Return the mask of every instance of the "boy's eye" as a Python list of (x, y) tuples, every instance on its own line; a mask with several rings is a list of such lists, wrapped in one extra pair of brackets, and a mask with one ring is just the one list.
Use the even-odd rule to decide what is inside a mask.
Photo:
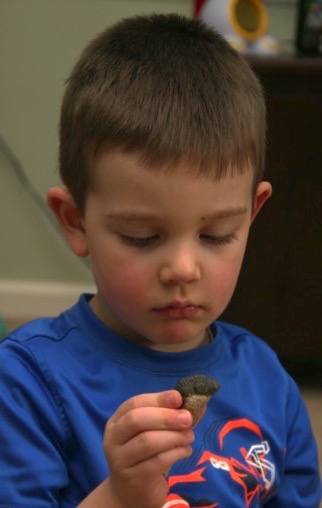
[(153, 235), (148, 237), (134, 237), (126, 235), (121, 234), (120, 237), (123, 243), (124, 243), (131, 246), (140, 247), (152, 246), (155, 242), (156, 243), (159, 238), (157, 235)]
[(217, 236), (213, 235), (205, 234), (200, 235), (200, 238), (204, 241), (211, 244), (218, 245), (223, 245), (231, 243), (236, 237), (234, 233), (232, 233), (227, 235), (221, 236)]

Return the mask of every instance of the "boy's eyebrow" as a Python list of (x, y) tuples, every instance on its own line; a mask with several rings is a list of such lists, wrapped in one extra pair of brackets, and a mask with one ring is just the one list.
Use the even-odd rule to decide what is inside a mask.
[(113, 212), (106, 214), (106, 218), (108, 219), (115, 220), (120, 220), (129, 222), (144, 221), (148, 221), (157, 220), (158, 218), (157, 216), (149, 213), (145, 213), (129, 212), (126, 211), (122, 212)]
[[(150, 213), (136, 212), (124, 211), (122, 212), (111, 212), (106, 214), (106, 218), (111, 220), (120, 221), (132, 222), (143, 221), (154, 221), (160, 219), (157, 215)], [(209, 221), (217, 219), (233, 217), (233, 216), (242, 215), (246, 214), (248, 211), (247, 207), (238, 206), (238, 207), (224, 209), (215, 211), (209, 214), (202, 217), (202, 221)]]
[(216, 219), (227, 218), (239, 215), (243, 215), (247, 213), (249, 208), (240, 206), (238, 207), (230, 208), (219, 210), (216, 211), (208, 215), (202, 217), (202, 221), (207, 221)]

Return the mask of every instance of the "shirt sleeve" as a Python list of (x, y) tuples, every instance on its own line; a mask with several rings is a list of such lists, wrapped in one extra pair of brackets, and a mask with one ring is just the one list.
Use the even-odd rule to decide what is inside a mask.
[(42, 370), (24, 344), (16, 343), (6, 339), (0, 348), (0, 503), (0, 507), (34, 507), (50, 508), (58, 507), (60, 494), (68, 484), (68, 475), (64, 458), (67, 437), (63, 411), (59, 406), (53, 389), (49, 386)]
[(285, 452), (285, 459), (283, 475), (278, 493), (274, 498), (265, 505), (268, 508), (319, 508), (321, 499), (321, 482), (319, 470), (317, 448), (307, 410), (296, 383), (290, 378), (289, 390), (286, 410), (287, 434), (286, 438), (287, 446)]

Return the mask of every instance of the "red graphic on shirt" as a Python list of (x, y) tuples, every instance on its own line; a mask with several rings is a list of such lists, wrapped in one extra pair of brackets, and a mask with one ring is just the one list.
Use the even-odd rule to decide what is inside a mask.
[[(198, 500), (193, 501), (180, 494), (180, 485), (182, 486), (190, 484), (207, 482), (206, 474), (210, 470), (214, 469), (223, 474), (228, 474), (231, 480), (241, 486), (243, 494), (244, 502), (246, 507), (250, 507), (253, 500), (264, 500), (268, 496), (275, 479), (275, 468), (274, 464), (266, 459), (270, 449), (268, 442), (263, 439), (262, 433), (258, 425), (248, 419), (244, 418), (229, 421), (224, 424), (220, 430), (217, 436), (219, 446), (220, 454), (213, 453), (205, 450), (196, 465), (196, 469), (190, 473), (181, 475), (170, 476), (168, 480), (169, 492), (171, 492), (163, 508), (181, 508), (185, 507), (204, 508), (212, 508), (219, 507), (219, 499), (203, 500), (202, 504), (198, 504)], [(225, 445), (225, 441), (229, 436), (234, 438), (234, 432), (238, 430), (243, 430), (250, 431), (256, 441), (247, 449), (241, 445), (237, 449), (238, 455), (241, 455), (242, 460), (238, 460), (235, 456), (224, 456)], [(176, 495), (172, 491), (174, 486), (177, 486)]]
[(170, 476), (168, 480), (168, 484), (169, 488), (178, 483), (198, 483), (206, 481), (202, 475), (204, 471), (207, 468), (202, 468), (204, 469), (199, 469), (189, 474), (185, 475)]
[(239, 428), (244, 428), (250, 430), (256, 434), (262, 439), (262, 434), (258, 425), (245, 418), (241, 419), (235, 420), (233, 420), (225, 424), (223, 428), (221, 430), (219, 434), (219, 440), (221, 450), (223, 447), (223, 441), (226, 435), (230, 433), (232, 431)]

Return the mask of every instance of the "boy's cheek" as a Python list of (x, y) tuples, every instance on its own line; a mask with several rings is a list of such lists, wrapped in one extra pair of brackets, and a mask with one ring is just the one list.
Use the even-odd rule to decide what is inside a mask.
[(148, 285), (147, 281), (150, 280), (149, 274), (149, 270), (146, 264), (138, 264), (126, 262), (119, 264), (121, 265), (114, 265), (114, 274), (113, 279), (116, 279), (116, 282), (120, 282), (124, 289), (125, 289), (131, 293), (136, 292), (145, 290)]
[(146, 267), (137, 267), (125, 262), (115, 259), (114, 263), (112, 259), (108, 263), (104, 263), (99, 267), (93, 268), (93, 271), (96, 272), (96, 279), (99, 286), (111, 295), (128, 301), (133, 297), (138, 298), (146, 293), (151, 284), (147, 283), (149, 279)]
[(242, 256), (238, 256), (238, 257), (222, 263), (213, 269), (209, 276), (207, 277), (211, 285), (211, 291), (215, 297), (221, 299), (225, 300), (231, 297), (236, 285), (240, 271), (242, 263)]

